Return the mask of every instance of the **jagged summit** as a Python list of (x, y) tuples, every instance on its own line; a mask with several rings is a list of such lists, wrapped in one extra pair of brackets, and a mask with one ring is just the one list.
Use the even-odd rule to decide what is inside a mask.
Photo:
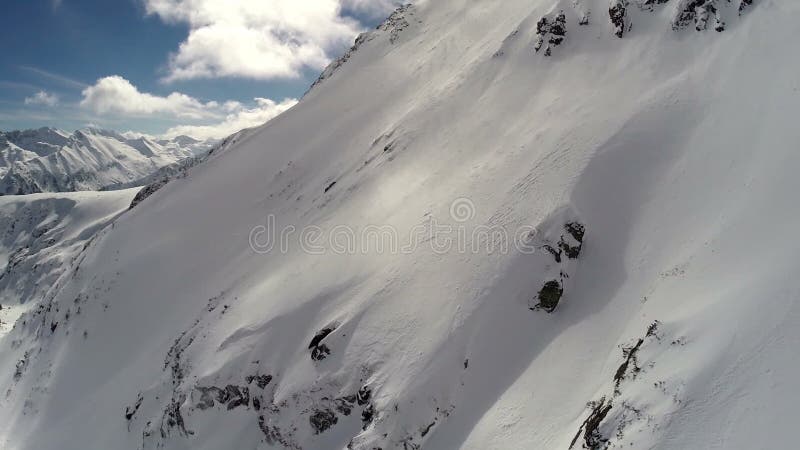
[(0, 132), (0, 195), (10, 195), (51, 192), (94, 190), (109, 188), (132, 182), (149, 175), (159, 168), (207, 152), (217, 141), (200, 141), (184, 136), (157, 142), (145, 136), (130, 136), (111, 130), (89, 127), (70, 133), (47, 127), (34, 130)]
[[(545, 3), (547, 12), (536, 19), (536, 36), (532, 48), (537, 52), (544, 48), (543, 54), (550, 57), (554, 48), (563, 43), (568, 30), (578, 26), (596, 26), (610, 29), (611, 33), (619, 38), (625, 36), (639, 20), (646, 27), (664, 28), (669, 27), (676, 32), (690, 27), (699, 32), (713, 29), (718, 32), (725, 31), (726, 21), (736, 21), (753, 7), (756, 0), (553, 0)], [(421, 25), (422, 21), (416, 16), (414, 4), (405, 4), (396, 10), (374, 30), (359, 35), (350, 49), (329, 65), (312, 85), (311, 89), (330, 77), (341, 66), (346, 63), (363, 44), (384, 35), (392, 45), (398, 40), (402, 32), (412, 24)], [(514, 38), (521, 30), (516, 28), (508, 38)]]

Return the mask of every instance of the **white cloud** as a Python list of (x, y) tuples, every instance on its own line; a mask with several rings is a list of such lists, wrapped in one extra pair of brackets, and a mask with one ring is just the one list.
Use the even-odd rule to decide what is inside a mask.
[(198, 139), (217, 138), (225, 137), (243, 129), (261, 125), (298, 103), (296, 99), (285, 99), (279, 103), (269, 99), (255, 98), (256, 104), (253, 108), (240, 107), (225, 117), (223, 121), (208, 125), (183, 125), (170, 128), (163, 136), (169, 138), (181, 135), (187, 135)]
[(359, 14), (364, 15), (372, 19), (380, 19), (386, 17), (388, 13), (400, 5), (408, 1), (396, 0), (340, 0), (343, 8), (347, 10), (355, 12)]
[(200, 139), (224, 137), (245, 128), (261, 125), (296, 104), (297, 99), (285, 99), (279, 103), (269, 99), (261, 98), (254, 99), (255, 104), (249, 105), (236, 101), (215, 102), (215, 101), (204, 102), (182, 93), (174, 92), (166, 96), (159, 96), (142, 92), (129, 81), (122, 77), (116, 75), (102, 78), (83, 91), (83, 100), (79, 103), (81, 107), (102, 115), (113, 115), (123, 118), (143, 118), (175, 121), (180, 120), (183, 124), (169, 128), (163, 137), (172, 137), (185, 134)]
[(39, 91), (31, 97), (24, 98), (24, 103), (27, 105), (37, 105), (50, 107), (54, 107), (58, 105), (59, 99), (57, 95), (49, 93), (45, 91)]
[(200, 78), (229, 77), (245, 77), (257, 79), (295, 78), (300, 76), (304, 68), (322, 70), (336, 53), (351, 43), (362, 27), (356, 20), (342, 15), (343, 7), (369, 15), (390, 9), (398, 0), (377, 0), (370, 2), (363, 0), (228, 0), (224, 2), (217, 0), (143, 0), (147, 13), (158, 17), (169, 23), (187, 23), (190, 29), (188, 37), (170, 58), (166, 81)]
[(185, 94), (174, 92), (165, 97), (140, 92), (135, 86), (123, 77), (115, 75), (99, 79), (96, 84), (83, 90), (83, 98), (79, 105), (100, 114), (115, 114), (125, 116), (141, 116), (157, 114), (187, 119), (198, 119), (212, 117), (216, 115), (214, 111), (221, 106), (215, 102), (204, 103)]

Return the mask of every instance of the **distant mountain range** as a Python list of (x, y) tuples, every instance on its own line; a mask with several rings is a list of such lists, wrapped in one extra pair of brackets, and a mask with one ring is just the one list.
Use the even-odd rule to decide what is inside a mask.
[(170, 139), (155, 139), (93, 128), (82, 129), (71, 133), (52, 128), (41, 128), (32, 130), (0, 132), (0, 195), (16, 195), (47, 192), (58, 192), (114, 189), (130, 185), (163, 167), (206, 152), (212, 148), (216, 140), (198, 140), (188, 136), (180, 136)]

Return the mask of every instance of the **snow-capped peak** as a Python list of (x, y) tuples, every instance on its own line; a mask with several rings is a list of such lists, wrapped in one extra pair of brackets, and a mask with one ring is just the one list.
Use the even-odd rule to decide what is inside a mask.
[(215, 140), (201, 141), (185, 137), (156, 141), (145, 135), (133, 135), (92, 127), (86, 127), (71, 134), (51, 128), (0, 133), (0, 194), (18, 194), (101, 189), (129, 183), (149, 175), (157, 169), (206, 152), (215, 144)]

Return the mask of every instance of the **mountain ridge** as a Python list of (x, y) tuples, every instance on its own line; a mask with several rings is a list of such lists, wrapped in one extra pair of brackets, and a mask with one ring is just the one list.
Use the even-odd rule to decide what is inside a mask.
[(172, 139), (154, 139), (144, 136), (129, 136), (114, 131), (95, 128), (86, 128), (70, 133), (52, 128), (45, 127), (37, 129), (5, 132), (0, 132), (0, 194), (15, 195), (48, 192), (81, 191), (106, 189), (145, 177), (159, 168), (206, 152), (216, 144), (215, 140), (200, 141), (187, 136), (179, 136)]

